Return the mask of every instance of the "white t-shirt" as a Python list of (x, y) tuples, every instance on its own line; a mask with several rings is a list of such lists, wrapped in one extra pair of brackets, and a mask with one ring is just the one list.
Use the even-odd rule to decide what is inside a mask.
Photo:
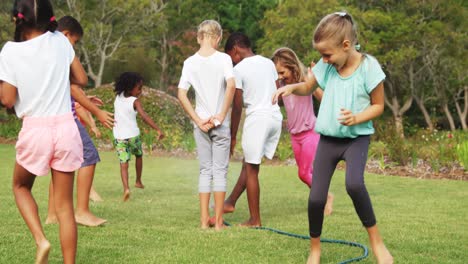
[[(196, 53), (184, 61), (181, 78), (178, 87), (187, 90), (191, 87), (195, 90), (196, 98), (196, 106), (195, 110), (200, 118), (205, 119), (221, 112), (225, 94), (227, 80), (234, 77), (231, 58), (227, 54), (217, 51), (208, 57), (204, 57)], [(229, 125), (230, 119), (230, 114), (228, 114), (223, 122), (225, 125)]]
[(272, 97), (276, 90), (276, 84), (275, 82), (278, 78), (276, 68), (271, 60), (259, 55), (245, 58), (234, 67), (234, 71), (236, 82), (236, 88), (243, 90), (243, 97), (244, 105), (246, 108), (246, 115), (255, 114), (270, 114), (281, 119), (282, 117), (279, 106), (276, 104), (272, 104)]
[(132, 96), (126, 98), (122, 92), (121, 94), (117, 95), (114, 102), (114, 116), (115, 124), (114, 122), (113, 132), (114, 138), (119, 139), (127, 139), (135, 137), (139, 135), (140, 133), (136, 118), (137, 112), (134, 108), (134, 103), (137, 98)]
[(53, 33), (47, 32), (30, 40), (22, 42), (7, 42), (4, 46), (0, 54), (0, 79), (16, 87), (17, 89), (17, 99), (14, 107), (17, 115), (20, 119), (25, 116), (32, 117), (45, 117), (65, 114), (71, 112), (70, 87), (70, 66), (75, 56), (73, 48), (68, 39), (61, 33), (57, 31)]

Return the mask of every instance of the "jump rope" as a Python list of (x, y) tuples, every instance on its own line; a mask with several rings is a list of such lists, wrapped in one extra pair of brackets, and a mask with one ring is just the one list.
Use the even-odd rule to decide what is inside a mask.
[[(340, 262), (339, 263), (339, 264), (343, 264), (360, 261), (368, 257), (368, 249), (365, 245), (355, 242), (347, 241), (343, 240), (331, 239), (321, 238), (320, 241), (324, 243), (332, 243), (350, 246), (353, 247), (361, 248), (362, 250), (362, 255), (349, 259), (344, 260)], [(296, 234), (287, 232), (280, 230), (267, 227), (252, 227), (252, 229), (269, 231), (274, 233), (291, 237), (300, 239), (309, 240), (310, 240), (310, 236)], [(224, 220), (224, 225), (228, 226), (232, 225)]]

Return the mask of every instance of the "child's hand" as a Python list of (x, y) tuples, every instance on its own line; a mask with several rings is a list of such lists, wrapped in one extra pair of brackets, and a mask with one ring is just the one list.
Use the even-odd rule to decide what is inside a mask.
[(312, 73), (312, 69), (315, 65), (315, 62), (312, 61), (310, 65), (310, 67), (308, 67), (307, 74), (306, 76), (305, 76), (307, 80), (311, 80), (314, 76), (313, 71)]
[(161, 130), (156, 131), (158, 132), (158, 137), (157, 138), (158, 140), (162, 140), (165, 136), (162, 132)]
[(216, 127), (220, 126), (223, 122), (225, 118), (220, 114), (218, 114), (214, 116), (210, 119), (210, 121), (214, 127)]
[(91, 131), (94, 133), (97, 138), (100, 138), (101, 137), (101, 133), (99, 129), (96, 127), (91, 127)]
[(276, 104), (278, 101), (280, 97), (290, 96), (288, 95), (292, 94), (291, 87), (289, 84), (278, 89), (277, 90), (273, 95), (272, 100), (272, 104)]
[(204, 132), (206, 133), (211, 129), (215, 126), (214, 125), (211, 121), (211, 118), (210, 118), (203, 120), (201, 119), (197, 121), (196, 122), (197, 126)]
[(114, 126), (114, 124), (113, 113), (108, 112), (103, 110), (100, 110), (96, 116), (97, 119), (106, 127), (110, 129)]
[(236, 144), (236, 139), (235, 137), (231, 137), (230, 152), (230, 156), (231, 158), (234, 153), (234, 151)]
[(356, 117), (350, 110), (341, 108), (340, 116), (338, 119), (339, 123), (346, 126), (351, 126), (357, 124)]
[(96, 96), (88, 96), (88, 99), (97, 106), (103, 106), (104, 104), (102, 100)]

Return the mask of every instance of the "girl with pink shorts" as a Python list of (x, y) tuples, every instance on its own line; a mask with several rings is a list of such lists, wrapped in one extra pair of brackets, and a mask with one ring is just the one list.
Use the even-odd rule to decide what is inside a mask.
[(38, 208), (31, 191), (36, 176), (47, 175), (51, 170), (54, 189), (54, 200), (60, 231), (60, 239), (64, 263), (75, 263), (77, 244), (77, 229), (73, 209), (73, 191), (74, 171), (80, 168), (83, 159), (82, 142), (71, 111), (70, 90), (70, 78), (76, 85), (87, 86), (87, 77), (68, 40), (62, 33), (56, 31), (57, 25), (51, 3), (47, 0), (16, 0), (11, 14), (16, 25), (14, 41), (7, 42), (0, 53), (0, 101), (8, 108), (13, 108), (19, 118), (23, 119), (23, 125), (18, 137), (16, 148), (17, 152), (13, 178), (13, 190), (17, 206), (32, 234), (37, 247), (35, 259), (35, 263), (47, 263), (51, 245), (45, 236), (38, 213)]
[[(305, 183), (310, 189), (312, 184), (313, 169), (313, 165), (320, 135), (314, 131), (316, 118), (314, 111), (312, 95), (308, 96), (302, 96), (290, 95), (281, 99), (280, 104), (284, 105), (287, 115), (287, 125), (291, 138), (291, 142), (298, 170), (298, 175), (301, 181)], [(278, 73), (278, 87), (288, 84), (298, 83), (305, 80), (305, 68), (298, 58), (294, 51), (288, 48), (284, 47), (276, 50), (273, 55), (272, 58)], [(325, 214), (328, 215), (332, 213), (333, 194), (329, 193), (325, 210)], [(320, 102), (323, 92), (319, 87), (313, 94)]]

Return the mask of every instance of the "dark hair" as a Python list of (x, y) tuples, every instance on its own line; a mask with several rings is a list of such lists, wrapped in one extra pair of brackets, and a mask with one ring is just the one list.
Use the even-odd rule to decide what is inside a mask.
[(114, 90), (116, 94), (120, 94), (123, 92), (129, 92), (138, 84), (143, 82), (143, 78), (139, 73), (133, 72), (123, 72), (115, 81), (115, 88)]
[(15, 0), (14, 5), (12, 11), (12, 15), (15, 20), (16, 27), (15, 31), (14, 40), (17, 42), (24, 41), (23, 36), (24, 32), (30, 30), (37, 30), (43, 32), (49, 31), (54, 32), (57, 27), (57, 22), (54, 15), (53, 8), (49, 0)]
[(249, 38), (245, 34), (238, 32), (234, 32), (236, 33), (232, 33), (228, 38), (225, 45), (225, 52), (229, 52), (230, 51), (236, 46), (243, 48), (251, 48), (251, 43)]
[(64, 16), (58, 20), (58, 30), (61, 32), (65, 31), (69, 31), (71, 34), (76, 35), (80, 37), (83, 37), (84, 33), (83, 29), (81, 25), (76, 19), (71, 16)]

